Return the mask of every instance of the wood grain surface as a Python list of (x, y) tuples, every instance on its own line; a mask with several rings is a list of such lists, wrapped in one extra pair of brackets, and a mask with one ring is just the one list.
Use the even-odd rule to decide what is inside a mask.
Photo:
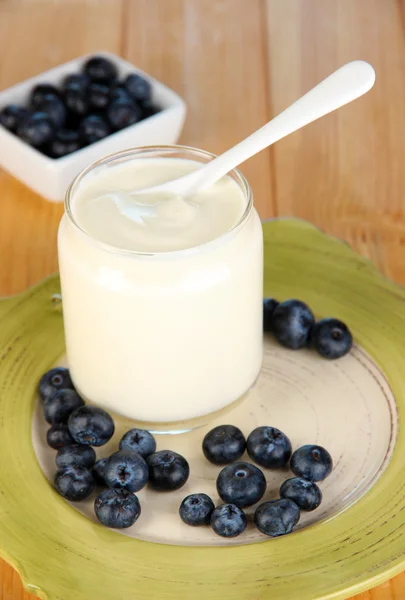
[[(219, 153), (254, 130), (343, 63), (358, 58), (370, 61), (376, 69), (377, 83), (369, 95), (296, 133), (247, 162), (242, 168), (253, 188), (256, 205), (263, 218), (288, 214), (309, 220), (330, 233), (346, 240), (358, 251), (372, 259), (383, 273), (405, 285), (405, 170), (402, 165), (405, 152), (405, 0), (0, 0), (0, 89), (89, 51), (108, 50), (120, 54), (182, 94), (190, 109), (181, 142)], [(0, 295), (19, 292), (57, 269), (56, 233), (63, 206), (49, 203), (0, 170)], [(23, 591), (18, 575), (0, 560), (0, 600), (26, 600), (32, 597)], [(356, 600), (405, 600), (405, 573), (374, 590), (357, 596)]]

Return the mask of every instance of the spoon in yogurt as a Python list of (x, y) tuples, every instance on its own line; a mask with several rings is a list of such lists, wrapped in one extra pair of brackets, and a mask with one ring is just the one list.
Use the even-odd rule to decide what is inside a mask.
[[(358, 60), (346, 64), (334, 72), (272, 120), (245, 139), (208, 163), (186, 175), (159, 185), (130, 192), (135, 198), (138, 194), (167, 193), (186, 198), (212, 185), (236, 167), (257, 153), (293, 132), (363, 95), (373, 87), (375, 80), (375, 71), (369, 63)], [(145, 206), (145, 212), (149, 211)]]

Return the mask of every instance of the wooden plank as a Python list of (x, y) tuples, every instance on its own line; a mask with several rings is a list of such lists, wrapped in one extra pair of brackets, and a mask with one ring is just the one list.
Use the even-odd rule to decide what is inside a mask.
[[(167, 2), (159, 0), (131, 0), (128, 9), (125, 53), (128, 59), (173, 88), (185, 98), (189, 108), (188, 119), (181, 139), (182, 143), (219, 153), (236, 143), (265, 123), (269, 117), (267, 94), (264, 16), (264, 3), (260, 0), (174, 0)], [(256, 204), (263, 218), (273, 215), (271, 175), (271, 154), (267, 149), (243, 165), (242, 169), (253, 189)]]

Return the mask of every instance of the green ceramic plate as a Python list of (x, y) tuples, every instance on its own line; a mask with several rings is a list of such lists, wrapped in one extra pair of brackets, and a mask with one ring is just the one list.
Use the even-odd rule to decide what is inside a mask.
[[(285, 600), (316, 600), (346, 597), (378, 584), (405, 568), (404, 528), (405, 524), (405, 377), (402, 372), (405, 341), (405, 291), (380, 276), (373, 266), (342, 243), (328, 237), (304, 222), (281, 220), (264, 224), (265, 252), (265, 294), (281, 298), (298, 297), (308, 302), (317, 314), (338, 316), (351, 324), (358, 346), (350, 359), (362, 365), (362, 371), (354, 369), (345, 360), (336, 367), (337, 378), (344, 371), (356, 403), (356, 384), (359, 398), (366, 395), (364, 385), (381, 392), (381, 419), (373, 421), (374, 409), (366, 410), (367, 423), (358, 425), (360, 439), (385, 440), (363, 477), (368, 483), (363, 492), (345, 505), (336, 505), (321, 521), (284, 538), (228, 547), (170, 545), (135, 539), (104, 528), (79, 513), (55, 493), (42, 472), (33, 449), (31, 434), (36, 384), (41, 374), (64, 355), (64, 344), (61, 310), (51, 299), (60, 289), (56, 275), (21, 295), (0, 301), (0, 555), (17, 569), (28, 591), (50, 600), (126, 600), (130, 598), (184, 600), (197, 596), (209, 600), (251, 600), (255, 598)], [(350, 406), (346, 406), (334, 431), (335, 438), (352, 440)], [(314, 394), (320, 394), (317, 381), (304, 355), (302, 369), (307, 371), (304, 389), (301, 381), (293, 382), (297, 390), (306, 394), (311, 405), (310, 381), (314, 380)], [(295, 352), (293, 358), (273, 356), (280, 365), (296, 364)], [(377, 442), (371, 440), (368, 455), (374, 456)], [(359, 383), (354, 373), (370, 373)], [(322, 363), (333, 374), (331, 363)], [(342, 390), (349, 389), (342, 379)]]

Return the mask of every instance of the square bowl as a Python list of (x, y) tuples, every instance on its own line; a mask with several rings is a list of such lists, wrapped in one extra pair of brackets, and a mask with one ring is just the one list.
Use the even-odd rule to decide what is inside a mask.
[(103, 56), (111, 60), (117, 66), (120, 79), (131, 73), (137, 73), (149, 81), (152, 87), (152, 102), (160, 108), (160, 112), (128, 127), (120, 130), (95, 143), (85, 147), (64, 157), (56, 159), (46, 156), (0, 125), (0, 165), (6, 170), (33, 190), (51, 201), (63, 201), (67, 189), (73, 179), (83, 168), (109, 154), (133, 147), (148, 145), (172, 144), (177, 141), (182, 129), (186, 114), (186, 103), (174, 91), (118, 56), (107, 52), (96, 52), (72, 60), (24, 81), (0, 92), (0, 110), (9, 104), (27, 105), (32, 88), (41, 83), (50, 83), (58, 86), (68, 74), (79, 72), (87, 60), (93, 56)]

